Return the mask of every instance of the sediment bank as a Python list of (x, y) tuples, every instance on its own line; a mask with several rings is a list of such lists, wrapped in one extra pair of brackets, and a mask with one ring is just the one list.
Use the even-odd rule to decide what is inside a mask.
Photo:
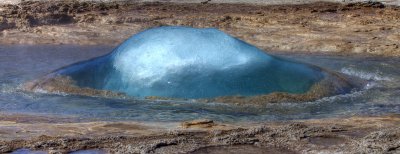
[(215, 27), (257, 46), (265, 51), (340, 54), (344, 55), (351, 54), (390, 56), (400, 56), (400, 6), (386, 5), (378, 2), (358, 3), (340, 3), (320, 2), (304, 4), (278, 5), (261, 5), (233, 3), (170, 3), (148, 2), (109, 2), (105, 3), (97, 2), (62, 1), (52, 2), (33, 2), (29, 1), (14, 5), (0, 5), (0, 44), (79, 44), (83, 45), (92, 44), (100, 44), (117, 45), (134, 34), (147, 28), (168, 25), (174, 25), (198, 27)]
[(100, 149), (112, 153), (209, 153), (221, 151), (226, 152), (239, 150), (250, 153), (270, 152), (289, 153), (319, 153), (323, 152), (332, 153), (400, 153), (400, 116), (396, 115), (376, 117), (356, 117), (337, 119), (308, 120), (241, 124), (226, 124), (208, 120), (200, 120), (181, 123), (143, 123), (124, 121), (126, 122), (106, 122), (102, 121), (92, 122), (65, 122), (54, 122), (54, 117), (46, 121), (46, 117), (37, 117), (30, 115), (3, 115), (0, 124), (0, 153), (11, 152), (23, 148), (34, 150), (47, 151), (51, 153), (65, 153), (78, 150), (93, 149)]

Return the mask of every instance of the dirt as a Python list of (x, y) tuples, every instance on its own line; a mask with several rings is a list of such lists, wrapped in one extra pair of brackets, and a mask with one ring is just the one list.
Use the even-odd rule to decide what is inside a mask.
[[(6, 153), (21, 149), (28, 149), (36, 151), (46, 151), (50, 153), (65, 153), (80, 150), (100, 149), (110, 153), (222, 153), (240, 151), (247, 153), (263, 153), (268, 152), (277, 153), (359, 153), (400, 153), (400, 114), (391, 116), (371, 117), (354, 117), (339, 119), (331, 118), (331, 119), (273, 122), (255, 123), (227, 124), (206, 120), (178, 123), (140, 123), (127, 121), (123, 122), (74, 122), (64, 123), (42, 122), (35, 124), (13, 121), (13, 123), (0, 121), (0, 131), (4, 131), (0, 135), (0, 153)], [(8, 136), (13, 136), (8, 127), (19, 127), (29, 129), (29, 132), (23, 132), (13, 139), (4, 139)], [(201, 125), (213, 123), (210, 127), (192, 127), (196, 125)], [(12, 118), (13, 116), (28, 117), (19, 115), (2, 115)], [(182, 125), (190, 123), (191, 127), (182, 127)], [(361, 133), (366, 135), (351, 135), (355, 132)], [(30, 115), (30, 120), (36, 116)]]
[(200, 119), (191, 121), (184, 122), (180, 125), (184, 128), (190, 128), (195, 126), (196, 127), (205, 128), (209, 128), (215, 126), (215, 124), (213, 120), (205, 119)]
[(400, 7), (377, 2), (357, 3), (334, 3), (324, 2), (290, 5), (260, 5), (233, 3), (170, 3), (148, 2), (83, 2), (75, 1), (41, 2), (32, 2), (28, 1), (16, 5), (6, 4), (0, 6), (0, 44), (13, 44), (17, 43), (28, 44), (102, 44), (117, 45), (132, 35), (147, 28), (168, 25), (173, 25), (199, 27), (215, 27), (270, 52), (293, 52), (339, 54), (345, 55), (350, 54), (389, 56), (400, 56)]

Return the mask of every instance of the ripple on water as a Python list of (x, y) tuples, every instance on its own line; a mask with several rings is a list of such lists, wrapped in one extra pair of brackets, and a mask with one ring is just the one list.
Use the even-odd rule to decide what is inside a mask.
[(43, 151), (36, 151), (28, 149), (19, 149), (15, 151), (10, 154), (47, 154), (47, 152)]
[[(271, 104), (261, 107), (244, 106), (240, 107), (233, 105), (214, 103), (207, 104), (191, 102), (163, 101), (150, 101), (127, 99), (115, 99), (95, 97), (87, 97), (72, 95), (57, 95), (23, 92), (16, 88), (22, 83), (34, 79), (63, 66), (104, 54), (110, 51), (113, 47), (103, 46), (73, 46), (69, 45), (53, 46), (28, 46), (16, 45), (0, 47), (0, 55), (13, 55), (14, 59), (0, 56), (0, 112), (39, 114), (52, 114), (64, 116), (74, 116), (82, 118), (95, 118), (105, 120), (127, 120), (150, 121), (181, 121), (202, 118), (228, 122), (245, 121), (278, 120), (319, 118), (358, 115), (378, 115), (392, 113), (400, 113), (400, 81), (400, 59), (368, 59), (356, 57), (344, 57), (309, 55), (280, 55), (309, 63), (340, 72), (344, 68), (351, 68), (356, 71), (370, 73), (381, 72), (378, 77), (369, 77), (375, 84), (361, 91), (348, 94), (324, 98), (313, 102), (296, 103)], [(10, 72), (14, 72), (13, 79), (8, 79)], [(376, 80), (373, 79), (388, 78), (393, 80)]]

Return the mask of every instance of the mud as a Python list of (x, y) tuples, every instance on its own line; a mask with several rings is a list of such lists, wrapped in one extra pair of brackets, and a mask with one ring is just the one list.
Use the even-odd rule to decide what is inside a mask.
[(12, 44), (16, 43), (29, 44), (106, 44), (115, 45), (120, 43), (131, 35), (147, 28), (166, 25), (181, 25), (197, 27), (216, 27), (230, 34), (257, 46), (267, 51), (282, 52), (293, 52), (339, 54), (353, 54), (391, 56), (400, 56), (400, 6), (386, 5), (378, 2), (358, 3), (334, 3), (324, 2), (290, 5), (255, 5), (247, 3), (242, 4), (238, 3), (170, 3), (148, 2), (84, 2), (74, 1), (32, 2), (28, 1), (13, 5), (9, 4), (0, 5), (0, 44)]
[[(296, 121), (275, 122), (231, 124), (224, 124), (216, 122), (208, 127), (181, 127), (189, 123), (193, 126), (197, 125), (211, 124), (206, 120), (200, 120), (196, 122), (170, 123), (140, 123), (127, 121), (123, 122), (78, 122), (62, 123), (42, 122), (33, 124), (12, 120), (14, 116), (25, 117), (21, 115), (1, 115), (11, 117), (6, 121), (0, 121), (0, 134), (0, 153), (11, 152), (20, 149), (28, 149), (36, 151), (46, 151), (50, 153), (64, 153), (88, 149), (99, 149), (109, 153), (222, 153), (240, 151), (247, 153), (273, 152), (286, 153), (319, 153), (323, 152), (330, 153), (400, 153), (400, 115), (374, 117), (353, 117), (341, 119), (331, 119)], [(6, 130), (11, 127), (25, 128), (31, 131), (21, 133), (18, 138)], [(73, 133), (67, 134), (66, 129)], [(5, 139), (8, 136), (12, 138)]]

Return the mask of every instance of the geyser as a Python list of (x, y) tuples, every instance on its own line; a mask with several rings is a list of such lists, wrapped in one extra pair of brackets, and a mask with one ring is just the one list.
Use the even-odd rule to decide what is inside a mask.
[[(305, 94), (316, 85), (331, 75), (318, 67), (292, 61), (269, 55), (258, 48), (214, 28), (166, 27), (159, 27), (146, 30), (133, 36), (116, 48), (109, 54), (62, 68), (54, 72), (47, 77), (46, 81), (59, 77), (67, 78), (74, 87), (120, 92), (130, 96), (142, 98), (150, 96), (191, 99), (208, 98), (227, 96), (247, 96), (264, 95), (277, 92), (292, 94)], [(40, 82), (42, 89), (45, 82)], [(63, 89), (53, 87), (49, 89)], [(342, 93), (343, 88), (339, 88)]]

